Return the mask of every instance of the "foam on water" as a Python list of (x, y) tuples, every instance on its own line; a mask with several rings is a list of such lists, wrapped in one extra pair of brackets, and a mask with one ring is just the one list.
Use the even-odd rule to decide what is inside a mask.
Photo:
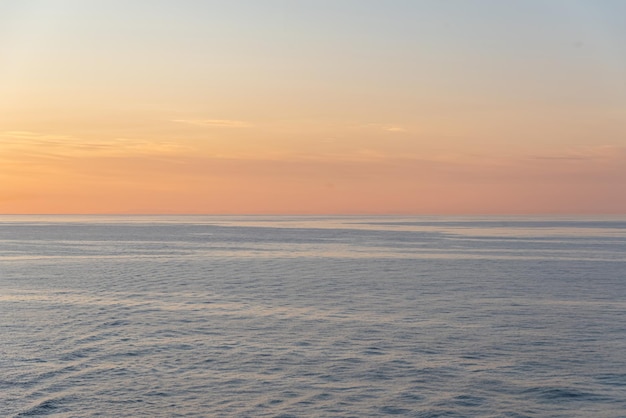
[(157, 416), (290, 416), (527, 417), (626, 417), (626, 219), (469, 218), (187, 217), (0, 217), (0, 407), (2, 416), (116, 417)]

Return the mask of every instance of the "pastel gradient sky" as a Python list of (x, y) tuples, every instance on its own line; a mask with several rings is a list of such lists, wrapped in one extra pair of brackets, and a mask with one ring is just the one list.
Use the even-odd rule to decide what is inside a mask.
[(249, 0), (207, 1), (193, 0), (3, 0), (0, 4), (0, 213), (204, 213), (227, 214), (553, 214), (626, 214), (626, 2), (618, 0)]

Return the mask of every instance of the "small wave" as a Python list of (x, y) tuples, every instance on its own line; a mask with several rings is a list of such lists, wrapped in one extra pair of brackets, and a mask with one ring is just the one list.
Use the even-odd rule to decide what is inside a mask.
[(408, 409), (391, 406), (383, 406), (380, 410), (381, 414), (392, 415), (403, 415), (408, 413), (411, 411)]
[(63, 406), (63, 403), (67, 402), (67, 397), (59, 397), (55, 398), (51, 398), (40, 401), (33, 406), (22, 412), (17, 414), (16, 417), (22, 417), (39, 416), (52, 414), (54, 413), (67, 412)]
[(438, 410), (431, 410), (418, 412), (415, 416), (417, 418), (464, 418), (467, 416), (448, 410), (442, 410), (436, 409)]
[(556, 402), (554, 403), (573, 401), (589, 401), (602, 400), (602, 397), (593, 393), (580, 391), (575, 389), (555, 387), (536, 387), (525, 390), (524, 393), (538, 398), (540, 401), (547, 402)]
[(614, 386), (626, 386), (626, 374), (610, 373), (612, 374), (606, 374), (596, 377), (597, 381), (605, 385)]
[(475, 407), (483, 405), (485, 402), (485, 398), (475, 396), (467, 395), (459, 395), (454, 398), (453, 401), (456, 405), (467, 407)]

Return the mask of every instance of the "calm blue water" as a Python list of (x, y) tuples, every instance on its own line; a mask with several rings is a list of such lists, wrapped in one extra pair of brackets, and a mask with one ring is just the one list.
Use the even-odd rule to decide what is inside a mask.
[(626, 417), (626, 218), (547, 218), (245, 217), (71, 217), (1, 216), (0, 227), (0, 416), (117, 417), (233, 416), (238, 417), (384, 416), (429, 417)]

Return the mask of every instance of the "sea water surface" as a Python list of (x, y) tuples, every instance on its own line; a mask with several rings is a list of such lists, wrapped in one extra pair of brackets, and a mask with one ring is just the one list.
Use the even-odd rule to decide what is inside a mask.
[(0, 216), (0, 416), (111, 417), (360, 417), (626, 417), (626, 218), (536, 218), (338, 217), (94, 216)]

